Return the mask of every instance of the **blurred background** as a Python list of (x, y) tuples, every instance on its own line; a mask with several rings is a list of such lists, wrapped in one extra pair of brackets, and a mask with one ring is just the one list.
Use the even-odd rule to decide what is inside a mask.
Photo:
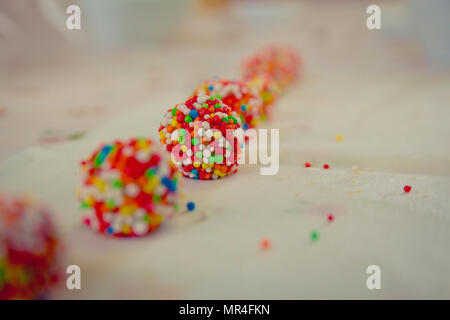
[[(363, 74), (377, 74), (402, 73), (420, 74), (426, 82), (429, 76), (443, 84), (448, 83), (450, 59), (450, 19), (446, 16), (450, 11), (450, 1), (443, 0), (338, 1), (334, 0), (276, 1), (240, 0), (1, 0), (0, 8), (0, 160), (27, 146), (59, 142), (81, 137), (85, 131), (99, 125), (112, 115), (125, 115), (127, 110), (144, 104), (155, 95), (173, 95), (173, 101), (182, 100), (201, 81), (212, 76), (238, 77), (240, 60), (261, 46), (270, 43), (288, 43), (298, 49), (304, 60), (304, 81), (314, 81), (318, 75), (356, 73)], [(366, 7), (371, 4), (378, 4), (381, 8), (382, 30), (368, 30), (366, 26)], [(81, 7), (81, 30), (66, 29), (67, 8), (72, 3)]]

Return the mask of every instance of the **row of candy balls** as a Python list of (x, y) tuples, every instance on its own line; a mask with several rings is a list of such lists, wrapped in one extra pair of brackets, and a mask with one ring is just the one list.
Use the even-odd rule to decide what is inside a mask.
[[(235, 173), (244, 147), (244, 130), (256, 126), (269, 115), (271, 109), (279, 94), (281, 85), (287, 86), (287, 79), (294, 80), (297, 66), (294, 62), (295, 51), (282, 48), (270, 47), (255, 55), (257, 59), (245, 64), (249, 70), (244, 70), (245, 80), (215, 79), (206, 81), (196, 89), (191, 97), (169, 109), (164, 115), (159, 128), (160, 141), (170, 155), (170, 160), (150, 139), (142, 138), (125, 141), (118, 141), (100, 146), (90, 157), (81, 163), (83, 178), (83, 182), (78, 194), (83, 212), (83, 223), (98, 232), (117, 237), (129, 237), (142, 236), (156, 229), (164, 218), (172, 216), (178, 207), (177, 194), (179, 176), (202, 180), (218, 179)], [(254, 70), (257, 63), (261, 64), (258, 70)], [(290, 75), (281, 76), (284, 72)]]
[[(298, 60), (293, 50), (277, 47), (268, 47), (245, 61), (243, 65), (243, 80), (212, 79), (207, 81), (197, 88), (192, 97), (183, 103), (175, 106), (166, 113), (159, 129), (161, 143), (171, 155), (171, 161), (150, 138), (138, 138), (101, 145), (86, 159), (81, 162), (82, 174), (82, 184), (78, 191), (83, 223), (99, 233), (117, 237), (134, 237), (146, 235), (159, 227), (164, 218), (170, 218), (178, 208), (178, 185), (180, 173), (189, 178), (206, 180), (224, 177), (237, 171), (237, 164), (243, 148), (243, 130), (255, 127), (271, 115), (272, 108), (280, 93), (280, 88), (284, 88), (297, 77)], [(61, 278), (61, 258), (62, 246), (47, 210), (27, 197), (4, 197), (0, 196), (0, 299), (29, 299), (44, 298)], [(196, 208), (194, 202), (188, 202), (187, 208), (190, 212)]]

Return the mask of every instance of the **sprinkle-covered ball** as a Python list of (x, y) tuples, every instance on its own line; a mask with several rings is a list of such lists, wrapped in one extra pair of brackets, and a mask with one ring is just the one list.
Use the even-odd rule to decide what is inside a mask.
[(138, 138), (125, 141), (118, 141), (100, 146), (89, 158), (81, 162), (82, 174), (82, 185), (79, 190), (79, 197), (83, 214), (83, 222), (92, 229), (101, 233), (118, 237), (133, 237), (146, 235), (157, 228), (165, 217), (171, 217), (177, 208), (177, 183), (179, 176), (176, 169), (154, 143), (150, 139)]
[(253, 128), (257, 125), (262, 113), (263, 103), (262, 99), (258, 91), (252, 89), (246, 82), (224, 79), (213, 79), (204, 82), (201, 86), (197, 88), (194, 94), (197, 95), (204, 95), (214, 97), (219, 99), (239, 115), (243, 129)]
[(62, 276), (61, 263), (62, 247), (54, 227), (49, 211), (27, 197), (8, 197), (0, 195), (0, 300), (9, 299), (43, 299), (48, 298), (53, 288), (59, 283)]
[(195, 95), (183, 103), (177, 104), (164, 115), (159, 131), (161, 142), (171, 154), (172, 161), (180, 170), (185, 177), (204, 180), (221, 178), (236, 172), (238, 168), (238, 163), (243, 147), (243, 132), (240, 119), (237, 113), (219, 99), (212, 97)]
[(259, 118), (257, 123), (265, 121), (272, 116), (272, 110), (275, 105), (275, 103), (279, 96), (280, 92), (280, 88), (274, 80), (267, 74), (257, 74), (245, 80), (246, 82), (252, 92), (255, 92), (261, 98), (262, 104), (262, 110), (258, 116)]
[(300, 59), (296, 51), (292, 48), (288, 46), (272, 45), (266, 47), (244, 60), (242, 66), (243, 77), (246, 79), (258, 74), (267, 74), (274, 79), (274, 80), (279, 86), (283, 88), (289, 85), (292, 81), (296, 80), (299, 74)]

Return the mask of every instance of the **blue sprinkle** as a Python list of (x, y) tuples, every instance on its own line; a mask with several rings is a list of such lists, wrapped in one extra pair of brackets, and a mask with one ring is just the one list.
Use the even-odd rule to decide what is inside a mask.
[(197, 110), (196, 109), (192, 109), (190, 112), (190, 115), (192, 119), (196, 119), (199, 115)]
[(244, 105), (241, 105), (241, 110), (245, 112), (246, 110), (246, 105), (242, 104)]
[(111, 227), (108, 227), (106, 230), (107, 233), (112, 234), (114, 231), (115, 230)]
[(187, 210), (190, 211), (196, 210), (195, 209), (195, 203), (191, 201), (192, 202), (188, 202), (187, 205)]
[(196, 176), (198, 175), (198, 171), (195, 169), (194, 169), (190, 172)]
[(212, 86), (211, 84), (209, 87), (208, 85), (208, 90), (212, 91), (214, 88), (213, 84)]
[(244, 130), (247, 130), (248, 129), (248, 125), (249, 124), (245, 123), (243, 125)]
[(109, 154), (112, 149), (112, 146), (111, 145), (107, 145), (103, 147), (101, 151), (101, 153), (105, 155)]
[(167, 177), (163, 177), (161, 180), (161, 183), (168, 188), (170, 192), (176, 191), (176, 184), (171, 180)]

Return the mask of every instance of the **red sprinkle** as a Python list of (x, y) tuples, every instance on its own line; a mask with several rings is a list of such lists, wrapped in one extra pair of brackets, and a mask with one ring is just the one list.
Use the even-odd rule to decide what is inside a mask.
[(266, 250), (267, 250), (271, 247), (271, 243), (269, 239), (265, 238), (261, 239), (260, 245), (261, 249)]
[(305, 167), (311, 167), (311, 164), (308, 162), (306, 162), (305, 165)]
[(329, 169), (329, 165), (328, 164), (324, 164), (323, 167), (325, 169)]
[(412, 187), (408, 185), (405, 185), (404, 188), (403, 188), (406, 193), (409, 193), (411, 191)]
[(334, 215), (333, 214), (329, 214), (327, 217), (328, 221), (331, 222), (334, 220)]

